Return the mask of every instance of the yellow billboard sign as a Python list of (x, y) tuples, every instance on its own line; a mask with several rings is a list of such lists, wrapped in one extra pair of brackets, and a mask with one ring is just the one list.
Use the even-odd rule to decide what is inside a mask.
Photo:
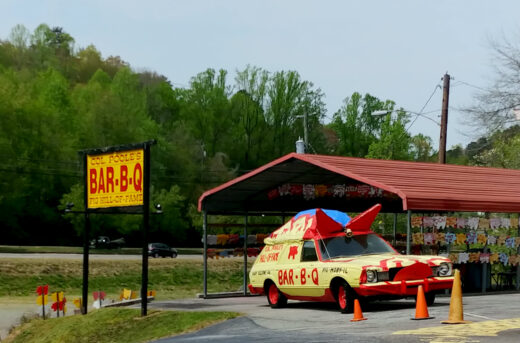
[(87, 155), (87, 173), (86, 177), (87, 189), (87, 209), (119, 207), (138, 206), (143, 205), (144, 167), (144, 149), (136, 149), (134, 150), (119, 151), (103, 154)]

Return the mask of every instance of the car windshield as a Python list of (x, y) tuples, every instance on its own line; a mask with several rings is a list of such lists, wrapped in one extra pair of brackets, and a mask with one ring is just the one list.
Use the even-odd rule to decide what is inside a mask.
[(321, 240), (319, 244), (323, 260), (345, 257), (371, 254), (392, 253), (396, 253), (382, 238), (374, 234), (367, 234), (363, 235), (356, 235), (351, 237), (341, 236), (323, 239)]

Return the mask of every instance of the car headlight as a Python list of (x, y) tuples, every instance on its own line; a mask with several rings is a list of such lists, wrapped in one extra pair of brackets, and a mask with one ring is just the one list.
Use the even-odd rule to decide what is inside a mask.
[(452, 267), (451, 263), (443, 262), (438, 266), (437, 271), (438, 276), (451, 276), (452, 272)]
[(372, 282), (377, 282), (377, 272), (373, 270), (367, 270), (366, 272), (367, 282), (374, 283)]

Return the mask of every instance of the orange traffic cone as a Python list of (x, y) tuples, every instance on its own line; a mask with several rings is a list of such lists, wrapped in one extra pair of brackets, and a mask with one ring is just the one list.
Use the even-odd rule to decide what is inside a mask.
[(446, 324), (455, 324), (472, 323), (469, 321), (465, 321), (463, 318), (463, 312), (462, 295), (460, 275), (460, 271), (456, 269), (455, 271), (454, 280), (452, 288), (451, 298), (450, 302), (449, 319), (441, 322), (441, 323)]
[(363, 317), (363, 316), (360, 304), (358, 299), (355, 299), (354, 302), (354, 317), (355, 318), (351, 319), (351, 322), (366, 320), (368, 318)]
[(415, 318), (410, 318), (413, 320), (418, 320), (431, 319), (435, 317), (430, 317), (428, 311), (425, 297), (423, 287), (422, 285), (419, 285), (418, 290), (416, 301), (416, 309)]

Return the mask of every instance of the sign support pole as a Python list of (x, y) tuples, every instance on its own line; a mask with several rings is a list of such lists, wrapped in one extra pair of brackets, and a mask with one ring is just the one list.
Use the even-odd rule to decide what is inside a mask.
[[(83, 273), (82, 296), (81, 311), (83, 315), (87, 315), (88, 305), (88, 287), (89, 265), (89, 247), (90, 225), (90, 219), (88, 209), (88, 195), (87, 184), (88, 183), (84, 182), (84, 201), (85, 205), (84, 220), (84, 231), (83, 254)], [(86, 180), (87, 178), (87, 154), (83, 154), (83, 158), (84, 168), (83, 167), (84, 174), (83, 179)]]
[(144, 178), (143, 183), (145, 188), (143, 194), (143, 235), (142, 258), (142, 275), (141, 298), (141, 316), (147, 316), (147, 303), (148, 269), (148, 238), (149, 224), (150, 202), (150, 145), (146, 143), (144, 145)]
[[(86, 150), (82, 151), (83, 155), (83, 163), (84, 195), (85, 211), (75, 213), (85, 213), (83, 272), (82, 313), (87, 314), (88, 284), (88, 267), (89, 251), (90, 213), (119, 214), (143, 214), (142, 264), (141, 315), (146, 317), (147, 313), (148, 287), (148, 239), (150, 208), (150, 185), (151, 181), (150, 170), (150, 147), (157, 142), (153, 140), (147, 142)], [(112, 207), (120, 208), (119, 211), (112, 212), (106, 211)], [(106, 183), (103, 175), (106, 175)], [(120, 211), (124, 208), (128, 211)]]
[(89, 242), (90, 222), (89, 213), (85, 210), (85, 222), (84, 235), (83, 258), (83, 275), (82, 298), (82, 314), (87, 314), (88, 296), (88, 287), (89, 265)]

